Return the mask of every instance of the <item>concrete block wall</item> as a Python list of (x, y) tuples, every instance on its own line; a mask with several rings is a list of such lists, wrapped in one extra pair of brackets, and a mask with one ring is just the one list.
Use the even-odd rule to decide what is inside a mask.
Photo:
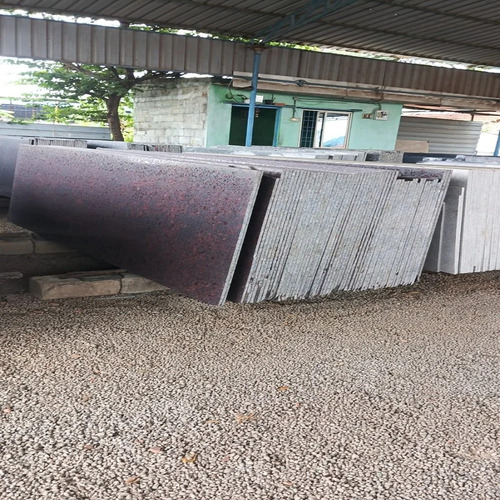
[(212, 79), (181, 79), (168, 79), (161, 83), (156, 82), (150, 85), (145, 85), (136, 94), (134, 104), (134, 142), (142, 142), (176, 144), (184, 146), (205, 146), (206, 140), (208, 92)]

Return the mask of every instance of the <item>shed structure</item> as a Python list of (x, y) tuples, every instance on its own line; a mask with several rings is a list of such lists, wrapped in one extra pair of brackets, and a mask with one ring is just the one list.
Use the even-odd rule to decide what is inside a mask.
[[(285, 84), (292, 95), (303, 93), (345, 102), (350, 106), (358, 102), (410, 104), (445, 109), (463, 109), (487, 113), (500, 112), (500, 75), (496, 73), (427, 65), (399, 63), (397, 57), (435, 59), (477, 66), (500, 67), (500, 4), (495, 0), (457, 2), (449, 0), (299, 0), (288, 2), (261, 0), (248, 3), (231, 0), (212, 0), (208, 2), (196, 0), (129, 0), (125, 2), (82, 2), (75, 0), (44, 1), (40, 0), (0, 0), (0, 8), (118, 20), (123, 23), (120, 28), (11, 16), (0, 16), (0, 55), (186, 72), (235, 77), (235, 82), (250, 88), (246, 144), (251, 144), (257, 94), (263, 92), (279, 92)], [(248, 43), (238, 43), (218, 37), (205, 38), (127, 29), (131, 23), (199, 31), (246, 39)], [(395, 60), (348, 56), (273, 46), (270, 42), (285, 42), (311, 45), (321, 49), (344, 48), (356, 51), (396, 56)]]
[(208, 2), (197, 0), (136, 0), (101, 2), (82, 2), (78, 0), (2, 0), (0, 9), (24, 9), (28, 11), (120, 20), (125, 23), (143, 23), (148, 25), (201, 31), (241, 37), (257, 41), (271, 41), (301, 43), (323, 47), (340, 47), (352, 49), (462, 62), (477, 65), (500, 66), (500, 54), (498, 50), (500, 15), (500, 4), (495, 0), (467, 0), (459, 2), (454, 0), (298, 0), (279, 2), (272, 0), (257, 0), (250, 2), (231, 0), (212, 0)]

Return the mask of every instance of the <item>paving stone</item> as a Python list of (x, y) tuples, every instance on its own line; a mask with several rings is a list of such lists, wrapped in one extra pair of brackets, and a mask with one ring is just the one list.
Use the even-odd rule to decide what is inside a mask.
[(121, 284), (120, 278), (107, 276), (101, 277), (86, 278), (80, 279), (63, 276), (50, 276), (32, 277), (29, 282), (30, 292), (35, 296), (43, 300), (108, 295), (115, 295), (120, 292)]
[(151, 280), (135, 274), (129, 273), (123, 274), (121, 291), (122, 294), (143, 293), (165, 290), (168, 288), (155, 282)]

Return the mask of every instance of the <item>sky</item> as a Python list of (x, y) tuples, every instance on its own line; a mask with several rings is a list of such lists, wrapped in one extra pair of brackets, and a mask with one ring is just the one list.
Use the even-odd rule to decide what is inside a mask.
[(23, 93), (34, 91), (36, 87), (18, 84), (17, 81), (22, 78), (21, 73), (28, 70), (28, 66), (21, 64), (18, 65), (10, 64), (6, 62), (9, 58), (0, 57), (0, 98), (15, 98), (19, 99)]

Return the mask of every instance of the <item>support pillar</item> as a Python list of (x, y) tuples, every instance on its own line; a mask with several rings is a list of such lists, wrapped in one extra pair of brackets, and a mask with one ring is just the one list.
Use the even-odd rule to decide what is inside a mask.
[(248, 112), (245, 146), (248, 147), (252, 145), (253, 132), (254, 126), (255, 112), (257, 91), (259, 70), (260, 64), (260, 60), (264, 47), (254, 47), (254, 59), (253, 63), (252, 84), (252, 88), (250, 96), (250, 100)]

